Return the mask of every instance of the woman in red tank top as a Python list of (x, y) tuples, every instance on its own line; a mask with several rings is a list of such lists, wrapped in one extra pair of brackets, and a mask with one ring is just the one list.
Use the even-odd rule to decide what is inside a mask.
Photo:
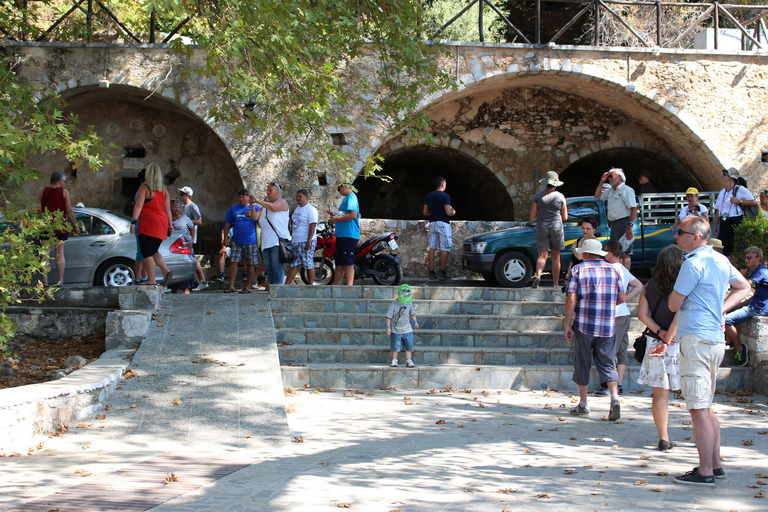
[[(65, 222), (68, 219), (74, 227), (74, 233), (79, 234), (79, 229), (71, 206), (69, 193), (64, 187), (66, 184), (66, 175), (60, 171), (55, 171), (50, 178), (50, 186), (44, 188), (38, 195), (38, 202), (41, 212), (46, 213), (62, 212)], [(55, 244), (55, 259), (58, 277), (58, 286), (63, 283), (65, 267), (64, 247), (64, 243), (68, 238), (68, 229), (55, 229), (54, 234), (57, 241)], [(43, 285), (48, 286), (48, 281), (47, 270), (43, 275)], [(49, 261), (49, 256), (46, 252), (46, 261)], [(45, 247), (49, 246), (46, 242)]]
[(161, 285), (169, 284), (172, 274), (166, 265), (162, 256), (158, 251), (161, 244), (173, 231), (172, 218), (170, 208), (170, 198), (167, 190), (163, 185), (163, 176), (159, 166), (153, 163), (146, 166), (145, 183), (139, 187), (134, 208), (131, 232), (134, 232), (136, 222), (139, 226), (138, 236), (140, 250), (144, 259), (143, 265), (149, 280), (141, 284), (156, 285), (155, 270), (155, 263), (161, 268), (164, 278)]

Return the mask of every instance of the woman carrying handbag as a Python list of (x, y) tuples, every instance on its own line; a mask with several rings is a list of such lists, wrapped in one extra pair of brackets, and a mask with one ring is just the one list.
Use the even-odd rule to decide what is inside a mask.
[(669, 310), (668, 299), (673, 289), (678, 272), (683, 262), (683, 253), (677, 246), (672, 245), (663, 249), (658, 256), (657, 263), (652, 272), (652, 278), (645, 287), (640, 297), (638, 305), (638, 319), (647, 326), (647, 345), (638, 380), (639, 384), (653, 386), (652, 410), (653, 418), (658, 431), (659, 440), (658, 447), (662, 452), (673, 448), (667, 431), (669, 391), (680, 389), (679, 348), (674, 342), (676, 331), (676, 315)]

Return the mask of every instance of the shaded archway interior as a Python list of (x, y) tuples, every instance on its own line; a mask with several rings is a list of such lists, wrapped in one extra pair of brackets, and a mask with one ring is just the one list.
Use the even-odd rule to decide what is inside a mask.
[[(226, 146), (216, 133), (189, 110), (157, 93), (130, 86), (113, 85), (108, 88), (86, 87), (75, 89), (65, 95), (68, 111), (78, 115), (80, 126), (93, 125), (97, 133), (105, 141), (118, 147), (112, 150), (115, 157), (95, 174), (86, 169), (70, 169), (70, 191), (74, 201), (127, 214), (131, 212), (135, 192), (138, 188), (137, 173), (150, 162), (158, 163), (164, 173), (165, 183), (172, 197), (177, 197), (179, 187), (188, 186), (194, 190), (193, 200), (200, 208), (204, 223), (198, 234), (199, 250), (215, 252), (219, 249), (221, 224), (228, 209), (236, 200), (237, 191), (244, 186), (239, 171)], [(68, 166), (62, 154), (46, 165), (57, 171)]]
[(656, 187), (658, 192), (684, 192), (689, 186), (704, 190), (701, 182), (679, 163), (673, 161), (646, 150), (631, 148), (614, 148), (592, 154), (579, 160), (560, 172), (560, 178), (565, 184), (558, 189), (567, 197), (578, 196), (592, 196), (603, 173), (614, 167), (622, 168), (627, 178), (627, 184), (634, 188), (637, 193), (639, 189), (638, 178), (641, 172), (650, 172), (652, 176), (651, 181)]
[(514, 220), (514, 205), (505, 188), (489, 170), (474, 160), (452, 149), (429, 147), (424, 145), (411, 147), (385, 156), (382, 174), (392, 177), (392, 181), (387, 182), (374, 178), (364, 179), (360, 178), (355, 181), (363, 217), (409, 220), (424, 219), (422, 212), (425, 196), (435, 189), (435, 178), (443, 176), (447, 183), (446, 191), (451, 197), (451, 203), (457, 212), (453, 220)]

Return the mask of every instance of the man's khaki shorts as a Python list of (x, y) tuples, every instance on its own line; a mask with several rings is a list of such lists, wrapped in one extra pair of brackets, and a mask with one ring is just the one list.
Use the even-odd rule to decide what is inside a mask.
[(694, 334), (687, 334), (680, 337), (679, 342), (679, 354), (681, 389), (688, 409), (706, 409), (711, 408), (716, 386), (718, 368), (724, 357), (725, 346), (723, 342), (709, 340)]

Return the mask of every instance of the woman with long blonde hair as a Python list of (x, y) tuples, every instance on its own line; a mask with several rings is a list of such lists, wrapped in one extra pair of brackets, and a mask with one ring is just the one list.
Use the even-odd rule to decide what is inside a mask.
[(164, 278), (160, 285), (168, 285), (173, 274), (167, 267), (162, 256), (158, 251), (161, 244), (173, 231), (173, 222), (170, 207), (170, 197), (167, 190), (163, 185), (163, 173), (157, 164), (152, 163), (146, 166), (145, 182), (138, 191), (134, 208), (131, 232), (135, 231), (135, 225), (138, 221), (139, 227), (138, 235), (140, 248), (144, 261), (144, 268), (148, 276), (149, 281), (141, 284), (156, 285), (155, 263), (161, 268)]

